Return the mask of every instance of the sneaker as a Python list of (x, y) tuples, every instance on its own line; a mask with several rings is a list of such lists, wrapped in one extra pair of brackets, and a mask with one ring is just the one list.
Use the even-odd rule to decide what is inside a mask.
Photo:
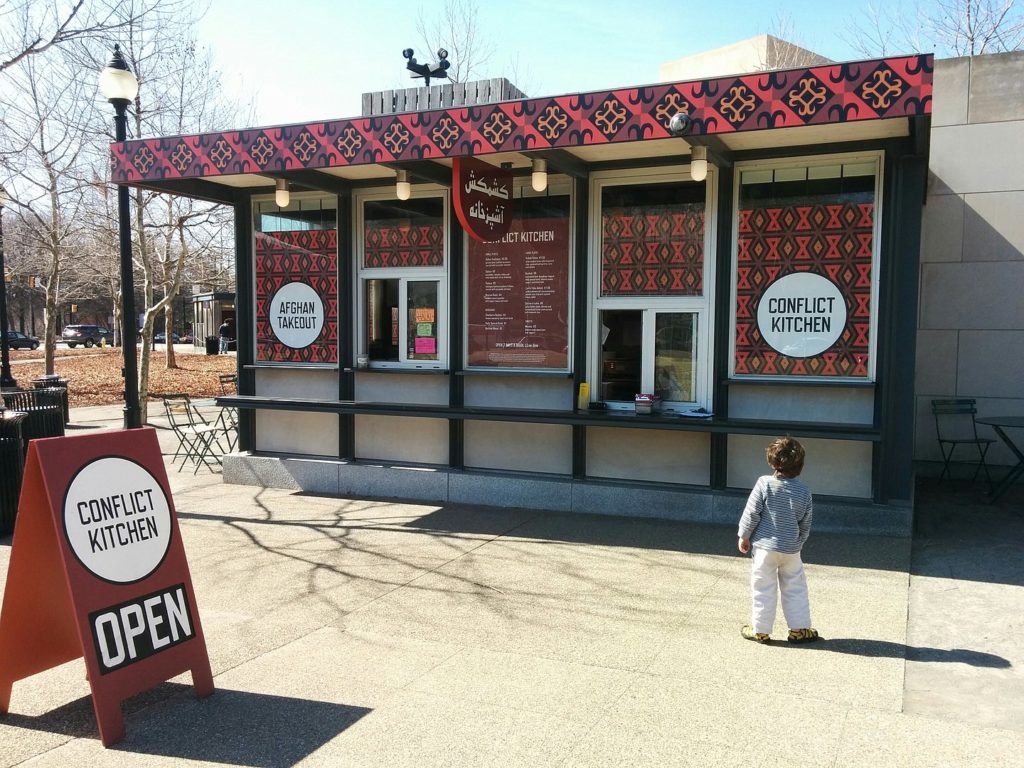
[(752, 625), (744, 625), (741, 629), (741, 634), (743, 638), (759, 643), (764, 644), (769, 643), (771, 639), (769, 634), (765, 633), (754, 633)]
[(789, 629), (787, 641), (795, 644), (817, 642), (820, 638), (818, 632), (812, 628), (802, 628), (800, 629)]

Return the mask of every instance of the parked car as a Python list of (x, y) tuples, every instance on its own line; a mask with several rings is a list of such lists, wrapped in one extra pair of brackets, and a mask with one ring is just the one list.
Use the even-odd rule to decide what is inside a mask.
[[(159, 332), (154, 334), (153, 339), (153, 344), (162, 344), (166, 343), (166, 337), (164, 332)], [(180, 342), (179, 334), (175, 333), (172, 333), (172, 343), (176, 344)]]
[(8, 349), (30, 349), (34, 350), (38, 348), (40, 344), (40, 340), (17, 331), (9, 330), (7, 333)]
[(98, 344), (105, 340), (108, 344), (112, 344), (114, 339), (113, 332), (101, 326), (88, 324), (75, 324), (65, 326), (62, 332), (62, 338), (70, 348), (75, 348), (79, 343), (88, 348)]

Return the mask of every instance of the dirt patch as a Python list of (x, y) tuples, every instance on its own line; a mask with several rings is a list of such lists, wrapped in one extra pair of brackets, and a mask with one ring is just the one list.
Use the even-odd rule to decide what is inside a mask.
[[(68, 380), (70, 407), (117, 404), (123, 402), (122, 358), (119, 349), (95, 347), (91, 349), (57, 349), (54, 373)], [(213, 397), (222, 393), (218, 378), (219, 374), (236, 373), (236, 358), (232, 355), (216, 355), (176, 354), (177, 369), (166, 369), (164, 351), (160, 350), (151, 358), (149, 399), (159, 399), (163, 394), (186, 393), (196, 397)], [(44, 374), (41, 351), (11, 350), (12, 374), (22, 388), (29, 388), (32, 380)]]

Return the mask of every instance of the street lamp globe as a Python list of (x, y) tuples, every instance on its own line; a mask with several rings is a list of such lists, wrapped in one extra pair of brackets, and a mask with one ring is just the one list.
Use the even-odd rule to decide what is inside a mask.
[(100, 72), (99, 79), (100, 92), (108, 101), (115, 102), (119, 101), (130, 102), (137, 96), (139, 89), (139, 84), (137, 79), (130, 69), (120, 50), (119, 45), (115, 45), (113, 56), (105, 68)]

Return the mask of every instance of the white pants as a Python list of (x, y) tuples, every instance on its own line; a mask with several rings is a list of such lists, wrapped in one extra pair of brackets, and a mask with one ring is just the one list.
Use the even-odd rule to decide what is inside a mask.
[(785, 619), (790, 629), (810, 628), (811, 622), (807, 584), (800, 553), (787, 554), (754, 547), (752, 557), (751, 587), (752, 593), (752, 626), (755, 633), (770, 634), (774, 625), (779, 588), (781, 587), (781, 600)]

